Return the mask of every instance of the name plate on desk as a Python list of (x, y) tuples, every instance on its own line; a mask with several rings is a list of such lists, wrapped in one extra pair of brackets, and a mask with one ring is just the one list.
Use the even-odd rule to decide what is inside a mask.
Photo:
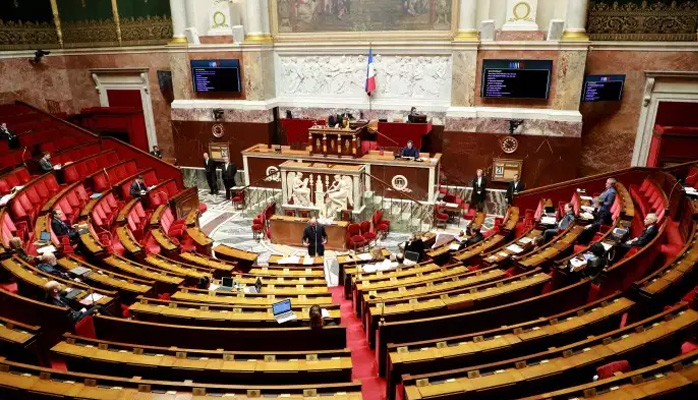
[(514, 175), (521, 175), (523, 160), (501, 159), (496, 158), (493, 160), (492, 177), (492, 181), (507, 182), (514, 180)]

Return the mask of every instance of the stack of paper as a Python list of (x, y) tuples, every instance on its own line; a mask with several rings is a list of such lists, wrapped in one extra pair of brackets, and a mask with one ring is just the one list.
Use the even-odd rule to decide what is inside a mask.
[(80, 300), (81, 305), (82, 304), (88, 306), (93, 304), (97, 302), (102, 298), (104, 297), (104, 296), (98, 293), (93, 293)]
[(518, 254), (522, 252), (523, 252), (523, 248), (522, 248), (515, 243), (510, 245), (506, 248), (506, 249), (513, 253)]
[(307, 255), (304, 257), (303, 264), (304, 265), (313, 265), (314, 259), (314, 257)]
[(279, 264), (298, 264), (300, 261), (300, 257), (296, 255), (291, 256), (285, 257), (278, 261)]
[(529, 237), (524, 237), (520, 239), (519, 238), (519, 242), (523, 244), (527, 244), (530, 243), (533, 239)]
[(545, 225), (553, 225), (557, 222), (555, 217), (554, 217), (545, 216), (541, 218), (541, 223)]
[(449, 250), (453, 251), (457, 251), (460, 247), (460, 244), (458, 243), (453, 243), (449, 245)]
[(366, 261), (372, 260), (372, 258), (371, 254), (367, 253), (360, 253), (362, 254), (358, 254), (358, 256), (357, 256), (359, 260)]

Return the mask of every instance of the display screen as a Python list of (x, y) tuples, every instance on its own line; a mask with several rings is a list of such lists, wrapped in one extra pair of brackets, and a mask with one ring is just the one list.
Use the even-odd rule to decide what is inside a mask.
[(552, 66), (552, 60), (483, 60), (482, 82), (481, 89), (481, 98), (511, 98), (534, 99), (548, 99)]
[(192, 60), (191, 64), (194, 91), (201, 93), (214, 92), (240, 92), (240, 77), (239, 60), (235, 59), (231, 60)]
[(585, 77), (582, 94), (582, 101), (585, 102), (608, 101), (617, 101), (621, 100), (625, 81), (625, 75), (587, 75)]

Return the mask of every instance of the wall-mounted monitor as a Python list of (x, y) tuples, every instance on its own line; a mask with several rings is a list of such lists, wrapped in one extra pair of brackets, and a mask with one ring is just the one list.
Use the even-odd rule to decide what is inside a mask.
[(611, 101), (617, 101), (621, 100), (623, 92), (625, 79), (625, 75), (585, 75), (581, 101), (584, 102)]
[(191, 60), (191, 68), (194, 90), (199, 93), (213, 93), (217, 92), (234, 93), (238, 93), (241, 91), (240, 72), (240, 67), (239, 60), (235, 59), (227, 60)]
[(509, 98), (532, 99), (548, 99), (550, 87), (550, 81), (553, 64), (552, 60), (506, 60), (484, 59), (483, 64), (481, 90), (481, 98)]

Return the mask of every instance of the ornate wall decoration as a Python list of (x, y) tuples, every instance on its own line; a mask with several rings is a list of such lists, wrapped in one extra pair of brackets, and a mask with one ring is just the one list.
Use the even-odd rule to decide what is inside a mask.
[(649, 41), (697, 41), (696, 33), (698, 26), (698, 1), (652, 1), (630, 0), (619, 1), (603, 0), (590, 2), (587, 32), (592, 40)]
[[(277, 68), (277, 95), (284, 97), (295, 97), (334, 98), (338, 96), (347, 97), (365, 97), (366, 55), (349, 55), (333, 56), (281, 56)], [(374, 99), (417, 99), (450, 100), (451, 78), (451, 60), (449, 56), (385, 56), (379, 55), (374, 57), (377, 85), (377, 90), (374, 94)]]
[(117, 0), (118, 13), (120, 17), (121, 41), (121, 46), (166, 44), (172, 37), (172, 23), (169, 5), (169, 0)]
[(119, 41), (117, 30), (117, 26), (114, 17), (111, 0), (101, 0), (85, 2), (78, 0), (56, 0), (63, 36), (64, 48), (119, 46)]
[(274, 0), (276, 13), (277, 31), (283, 33), (315, 32), (390, 31), (419, 30), (436, 30), (447, 31), (451, 29), (451, 21), (453, 17), (453, 0), (311, 0)]
[(50, 2), (46, 1), (41, 3), (23, 1), (19, 2), (5, 1), (0, 3), (0, 50), (22, 50), (40, 48), (44, 49), (59, 48), (59, 42)]

